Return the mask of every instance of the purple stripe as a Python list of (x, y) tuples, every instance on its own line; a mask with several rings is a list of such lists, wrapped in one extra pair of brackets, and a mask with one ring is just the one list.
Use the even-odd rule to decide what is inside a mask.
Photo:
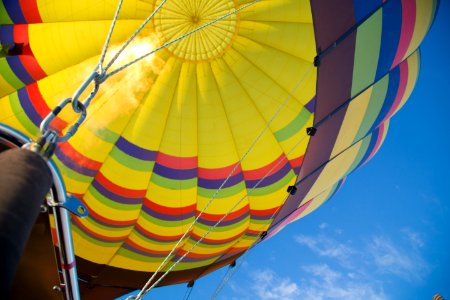
[[(220, 254), (215, 254), (217, 255), (212, 255), (209, 257), (203, 257), (199, 258), (186, 256), (182, 261), (183, 262), (198, 262), (213, 259), (222, 255)], [(176, 261), (182, 257), (182, 255), (178, 255), (178, 253), (172, 260), (172, 261)]]
[(154, 167), (153, 172), (163, 177), (176, 180), (185, 180), (192, 179), (197, 177), (197, 168), (189, 169), (176, 169), (167, 167), (162, 165), (156, 162)]
[(196, 212), (194, 211), (190, 211), (186, 213), (182, 214), (173, 215), (169, 214), (165, 214), (157, 212), (148, 207), (144, 205), (143, 206), (141, 210), (143, 211), (150, 216), (160, 220), (169, 221), (180, 221), (188, 219), (194, 217)]
[[(233, 219), (229, 220), (224, 220), (219, 223), (217, 227), (222, 227), (232, 225), (242, 220), (250, 217), (250, 213), (251, 212), (247, 211), (246, 212), (239, 216)], [(219, 221), (212, 220), (208, 220), (200, 218), (198, 221), (198, 223), (209, 226), (213, 226)]]
[(109, 199), (116, 202), (123, 204), (141, 204), (143, 200), (143, 197), (137, 197), (139, 198), (131, 197), (127, 197), (120, 195), (117, 194), (111, 191), (110, 191), (106, 188), (99, 182), (95, 179), (94, 180), (91, 185), (90, 188), (92, 187), (96, 189), (100, 194)]
[(79, 226), (77, 222), (72, 221), (72, 226), (74, 226), (79, 230), (93, 239), (99, 241), (106, 243), (109, 243), (112, 244), (114, 243), (119, 244), (123, 242), (119, 241), (113, 241), (105, 239), (102, 238), (94, 235), (84, 229), (83, 227)]
[(175, 237), (172, 239), (160, 239), (153, 237), (149, 236), (138, 227), (135, 227), (134, 230), (140, 235), (146, 239), (157, 242), (162, 243), (171, 243), (176, 242), (181, 238), (179, 237)]
[(35, 126), (39, 127), (41, 122), (42, 122), (42, 118), (37, 112), (31, 102), (27, 92), (26, 88), (21, 88), (21, 89), (17, 91), (20, 104), (23, 109), (27, 115), (29, 119), (33, 122)]
[(8, 14), (12, 21), (17, 24), (26, 24), (27, 22), (24, 15), (23, 15), (19, 0), (6, 0), (8, 1), (3, 1), (3, 3)]
[(148, 150), (140, 147), (132, 143), (131, 143), (121, 136), (116, 143), (116, 147), (125, 153), (132, 157), (147, 161), (155, 161), (157, 152), (155, 151)]
[(7, 61), (10, 66), (11, 69), (15, 74), (24, 84), (28, 85), (34, 82), (35, 81), (30, 75), (23, 65), (19, 57), (20, 56), (10, 56), (6, 57)]
[(55, 151), (55, 154), (60, 161), (67, 167), (76, 172), (83, 175), (91, 177), (95, 176), (97, 172), (97, 170), (88, 168), (80, 165), (69, 157), (58, 147), (57, 147)]
[(314, 112), (315, 108), (316, 100), (316, 96), (315, 96), (304, 106), (310, 113)]
[[(261, 188), (266, 187), (273, 184), (277, 182), (283, 178), (292, 170), (291, 166), (289, 162), (287, 162), (281, 169), (274, 174), (271, 175), (266, 177), (257, 187), (257, 188)], [(254, 188), (258, 183), (260, 179), (256, 180), (246, 180), (246, 184), (247, 188)]]
[(142, 255), (146, 257), (150, 257), (148, 256), (155, 257), (159, 257), (164, 258), (171, 252), (169, 251), (166, 253), (160, 254), (145, 252), (139, 249), (138, 249), (127, 243), (126, 243), (121, 247), (135, 253)]
[[(207, 179), (199, 177), (198, 180), (198, 187), (208, 189), (217, 189), (221, 186), (225, 179)], [(226, 188), (234, 186), (244, 181), (244, 178), (241, 172), (230, 177), (223, 187), (224, 188)]]
[(7, 45), (12, 46), (16, 43), (14, 43), (13, 30), (13, 25), (1, 25), (0, 28), (0, 43), (3, 45)]
[(99, 224), (102, 225), (113, 228), (120, 228), (122, 229), (129, 228), (134, 226), (134, 224), (122, 224), (122, 225), (106, 222), (105, 222), (100, 219), (96, 218), (93, 214), (89, 214), (89, 216), (88, 216), (91, 221)]

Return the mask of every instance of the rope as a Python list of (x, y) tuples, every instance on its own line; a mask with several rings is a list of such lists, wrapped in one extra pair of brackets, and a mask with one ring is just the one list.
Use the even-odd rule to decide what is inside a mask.
[(251, 2), (244, 5), (239, 8), (232, 11), (197, 28), (164, 44), (145, 54), (129, 62), (105, 75), (103, 81), (119, 72), (135, 63), (160, 50), (166, 48), (182, 39), (183, 39), (199, 31), (228, 17), (261, 1), (262, 0), (255, 0)]
[(284, 160), (307, 136), (306, 134), (291, 148), (289, 152), (276, 163), (239, 201), (233, 205), (231, 209), (224, 215), (212, 226), (206, 232), (190, 249), (173, 264), (171, 266), (163, 275), (150, 286), (151, 283), (158, 273), (165, 265), (169, 258), (191, 230), (224, 186), (254, 147), (255, 145), (265, 132), (270, 126), (282, 109), (292, 97), (292, 95), (299, 87), (313, 68), (312, 64), (311, 66), (299, 80), (293, 90), (286, 98), (260, 133), (255, 139), (241, 159), (235, 166), (226, 179), (222, 183), (221, 185), (215, 192), (203, 209), (170, 252), (166, 257), (141, 290), (135, 299), (140, 299), (152, 289), (170, 273), (177, 264), (181, 262), (184, 258), (216, 228), (228, 215), (262, 183), (272, 171), (276, 169)]
[[(109, 44), (115, 25), (118, 18), (119, 13), (123, 2), (123, 0), (119, 0), (119, 2), (113, 19), (104, 45), (102, 51), (99, 61), (99, 64), (100, 68), (102, 67), (106, 54)], [(103, 72), (103, 70), (99, 70), (102, 72)]]
[(183, 298), (183, 300), (187, 300), (189, 299), (193, 289), (194, 285), (188, 285), (187, 289)]
[(122, 46), (116, 53), (114, 56), (107, 65), (104, 70), (105, 73), (117, 59), (119, 56), (123, 51), (131, 42), (142, 30), (147, 24), (154, 16), (163, 6), (167, 1), (168, 0), (163, 0), (158, 6), (147, 18), (140, 26), (132, 35)]

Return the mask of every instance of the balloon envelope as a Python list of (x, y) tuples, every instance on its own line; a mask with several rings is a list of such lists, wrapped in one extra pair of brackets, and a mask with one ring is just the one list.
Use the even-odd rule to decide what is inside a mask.
[[(236, 13), (231, 13), (249, 2), (226, 0), (173, 1), (169, 0), (132, 43), (112, 69), (226, 14), (230, 16), (157, 52), (107, 80), (88, 108), (88, 118), (70, 140), (59, 144), (53, 159), (63, 175), (68, 191), (83, 201), (90, 211), (86, 219), (72, 218), (74, 244), (80, 277), (91, 286), (108, 285), (139, 287), (154, 272), (199, 214), (199, 218), (163, 270), (188, 252), (186, 256), (161, 283), (168, 284), (193, 280), (235, 260), (265, 235), (273, 235), (289, 223), (308, 214), (332, 196), (349, 173), (369, 160), (380, 147), (386, 135), (390, 117), (405, 103), (417, 79), (419, 60), (417, 49), (434, 18), (437, 2), (425, 0), (357, 1), (278, 0), (257, 2)], [(0, 39), (3, 54), (0, 60), (0, 122), (34, 138), (38, 136), (40, 122), (59, 102), (72, 94), (96, 66), (115, 10), (115, 1), (37, 1), (26, 4), (4, 0), (0, 5)], [(113, 35), (107, 61), (161, 1), (131, 1), (124, 1)], [(51, 126), (65, 130), (78, 116), (69, 109), (64, 109)], [(315, 134), (306, 134), (309, 127), (316, 128)], [(208, 233), (219, 220), (217, 227)]]

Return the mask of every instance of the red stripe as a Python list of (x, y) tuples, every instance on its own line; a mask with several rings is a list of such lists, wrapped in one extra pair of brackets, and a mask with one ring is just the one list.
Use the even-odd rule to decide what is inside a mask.
[(402, 0), (402, 27), (401, 32), (398, 49), (391, 68), (393, 68), (399, 64), (405, 55), (410, 45), (413, 36), (416, 19), (416, 1)]
[(22, 12), (27, 21), (27, 23), (42, 23), (42, 20), (38, 9), (37, 0), (19, 0)]
[(196, 204), (188, 205), (190, 206), (180, 207), (171, 207), (163, 206), (153, 202), (145, 197), (144, 201), (144, 205), (151, 210), (162, 214), (169, 215), (176, 215), (185, 214), (194, 211), (196, 208)]
[(174, 236), (162, 236), (155, 233), (149, 231), (143, 228), (140, 224), (136, 224), (135, 227), (135, 229), (139, 229), (145, 236), (159, 240), (167, 241), (171, 241), (171, 242), (179, 240), (183, 235), (183, 234), (178, 235)]
[(190, 169), (197, 168), (198, 161), (197, 157), (179, 157), (173, 156), (159, 152), (157, 155), (156, 160), (157, 163), (164, 166), (175, 169)]
[(33, 55), (20, 55), (19, 57), (23, 65), (31, 77), (36, 81), (37, 81), (47, 76), (43, 69), (42, 69)]
[(73, 262), (69, 264), (65, 264), (62, 262), (60, 262), (61, 267), (62, 269), (69, 270), (75, 267), (75, 261), (73, 261)]
[(120, 195), (125, 197), (136, 198), (144, 198), (145, 194), (146, 194), (146, 190), (135, 190), (122, 187), (112, 182), (108, 179), (100, 172), (99, 171), (95, 177), (95, 178), (99, 183), (110, 191), (114, 192), (115, 194)]
[[(189, 258), (193, 258), (206, 259), (215, 257), (221, 255), (225, 253), (225, 250), (223, 250), (216, 253), (202, 254), (190, 252), (187, 256)], [(177, 254), (179, 256), (183, 256), (187, 251), (180, 249)]]
[(151, 250), (143, 247), (137, 244), (131, 240), (127, 240), (126, 243), (127, 244), (138, 250), (149, 254), (158, 255), (166, 255), (170, 253), (170, 250), (162, 251)]
[(120, 242), (126, 239), (127, 239), (128, 235), (126, 235), (118, 237), (112, 237), (101, 235), (91, 230), (83, 224), (81, 223), (79, 219), (75, 218), (72, 218), (71, 221), (75, 224), (81, 229), (86, 232), (98, 239), (104, 241), (116, 242)]
[(55, 246), (58, 246), (58, 240), (56, 228), (51, 228), (51, 231), (52, 241)]
[[(216, 239), (204, 238), (202, 241), (202, 243), (209, 244), (222, 244), (232, 242), (244, 235), (245, 231), (241, 232), (236, 235), (229, 238), (221, 239)], [(201, 239), (201, 236), (199, 236), (193, 233), (191, 233), (191, 237), (197, 241)]]
[[(51, 110), (50, 109), (43, 98), (39, 90), (37, 83), (32, 83), (26, 87), (28, 95), (34, 107), (38, 113), (42, 118), (44, 118), (49, 114)], [(58, 117), (55, 117), (51, 124), (52, 127), (61, 130), (66, 127), (69, 124)]]
[(28, 31), (28, 25), (26, 24), (17, 24), (13, 26), (13, 39), (15, 43), (28, 44), (29, 44)]
[(250, 210), (251, 215), (256, 216), (272, 216), (279, 208), (280, 207), (276, 207), (274, 208), (263, 210)]
[(289, 161), (291, 165), (292, 168), (294, 169), (300, 167), (302, 165), (304, 157), (304, 155), (303, 155), (299, 157), (291, 160)]
[[(276, 173), (277, 172), (282, 168), (285, 166), (288, 161), (283, 152), (278, 158), (271, 163), (270, 164), (258, 169), (252, 170), (243, 170), (243, 173), (245, 180), (258, 180), (264, 177), (265, 176), (269, 176)], [(276, 168), (272, 170), (273, 171), (269, 171), (274, 167)]]
[(396, 112), (400, 105), (404, 96), (408, 82), (409, 78), (409, 70), (408, 61), (406, 61), (399, 65), (399, 71), (400, 75), (399, 82), (399, 86), (397, 92), (396, 97), (389, 111), (383, 120), (383, 122), (387, 120), (389, 118)]
[(59, 147), (64, 154), (69, 157), (74, 161), (75, 161), (80, 165), (86, 168), (88, 168), (94, 170), (99, 170), (102, 164), (101, 162), (98, 162), (87, 157), (81, 154), (76, 150), (67, 142), (59, 143)]
[(116, 225), (121, 227), (132, 226), (136, 223), (136, 220), (122, 220), (124, 221), (119, 220), (115, 220), (109, 219), (96, 213), (95, 210), (91, 209), (87, 202), (83, 200), (82, 195), (78, 195), (72, 194), (76, 197), (87, 207), (89, 213), (89, 217), (91, 217), (94, 221), (97, 220), (107, 224)]
[[(235, 167), (236, 165), (237, 164), (233, 164), (233, 165), (221, 168), (207, 169), (209, 168), (198, 168), (198, 176), (199, 178), (210, 179), (218, 179), (220, 180), (228, 177), (228, 176)], [(239, 165), (236, 169), (234, 173), (234, 174), (238, 174), (242, 172), (241, 165)]]
[[(249, 212), (249, 206), (247, 205), (236, 211), (232, 212), (223, 220), (221, 221), (227, 221), (232, 220), (241, 216)], [(214, 221), (216, 222), (220, 220), (224, 215), (222, 214), (219, 215), (215, 214), (211, 214), (203, 213), (201, 217), (201, 219), (202, 219), (210, 221)]]

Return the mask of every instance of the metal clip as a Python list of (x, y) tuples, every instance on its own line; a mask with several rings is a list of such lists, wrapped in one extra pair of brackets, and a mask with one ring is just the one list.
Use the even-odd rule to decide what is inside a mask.
[[(53, 109), (41, 123), (40, 128), (41, 133), (45, 136), (50, 132), (55, 132), (49, 129), (49, 125), (62, 110), (67, 104), (72, 103), (73, 106), (72, 98), (68, 98), (63, 100), (60, 104)], [(70, 137), (74, 135), (77, 130), (86, 117), (86, 109), (85, 105), (81, 102), (77, 102), (78, 108), (76, 112), (80, 113), (78, 120), (71, 126), (69, 128), (64, 135), (56, 137), (56, 142), (62, 142), (67, 141)]]
[(94, 87), (90, 94), (89, 95), (83, 102), (83, 104), (84, 108), (89, 105), (90, 102), (97, 93), (99, 89), (100, 83), (102, 82), (102, 78), (104, 75), (100, 65), (96, 68), (100, 71), (94, 70), (86, 80), (78, 89), (73, 95), (71, 99), (72, 105), (73, 110), (78, 113), (82, 112), (80, 104), (80, 99), (81, 95), (92, 82), (94, 82)]
[(73, 214), (79, 217), (83, 218), (87, 216), (88, 216), (88, 210), (86, 206), (77, 198), (73, 195), (67, 194), (66, 197), (65, 201), (61, 203), (57, 202), (55, 202), (52, 198), (51, 202), (48, 198), (47, 200), (48, 206), (55, 207), (59, 206), (64, 208), (71, 212)]

